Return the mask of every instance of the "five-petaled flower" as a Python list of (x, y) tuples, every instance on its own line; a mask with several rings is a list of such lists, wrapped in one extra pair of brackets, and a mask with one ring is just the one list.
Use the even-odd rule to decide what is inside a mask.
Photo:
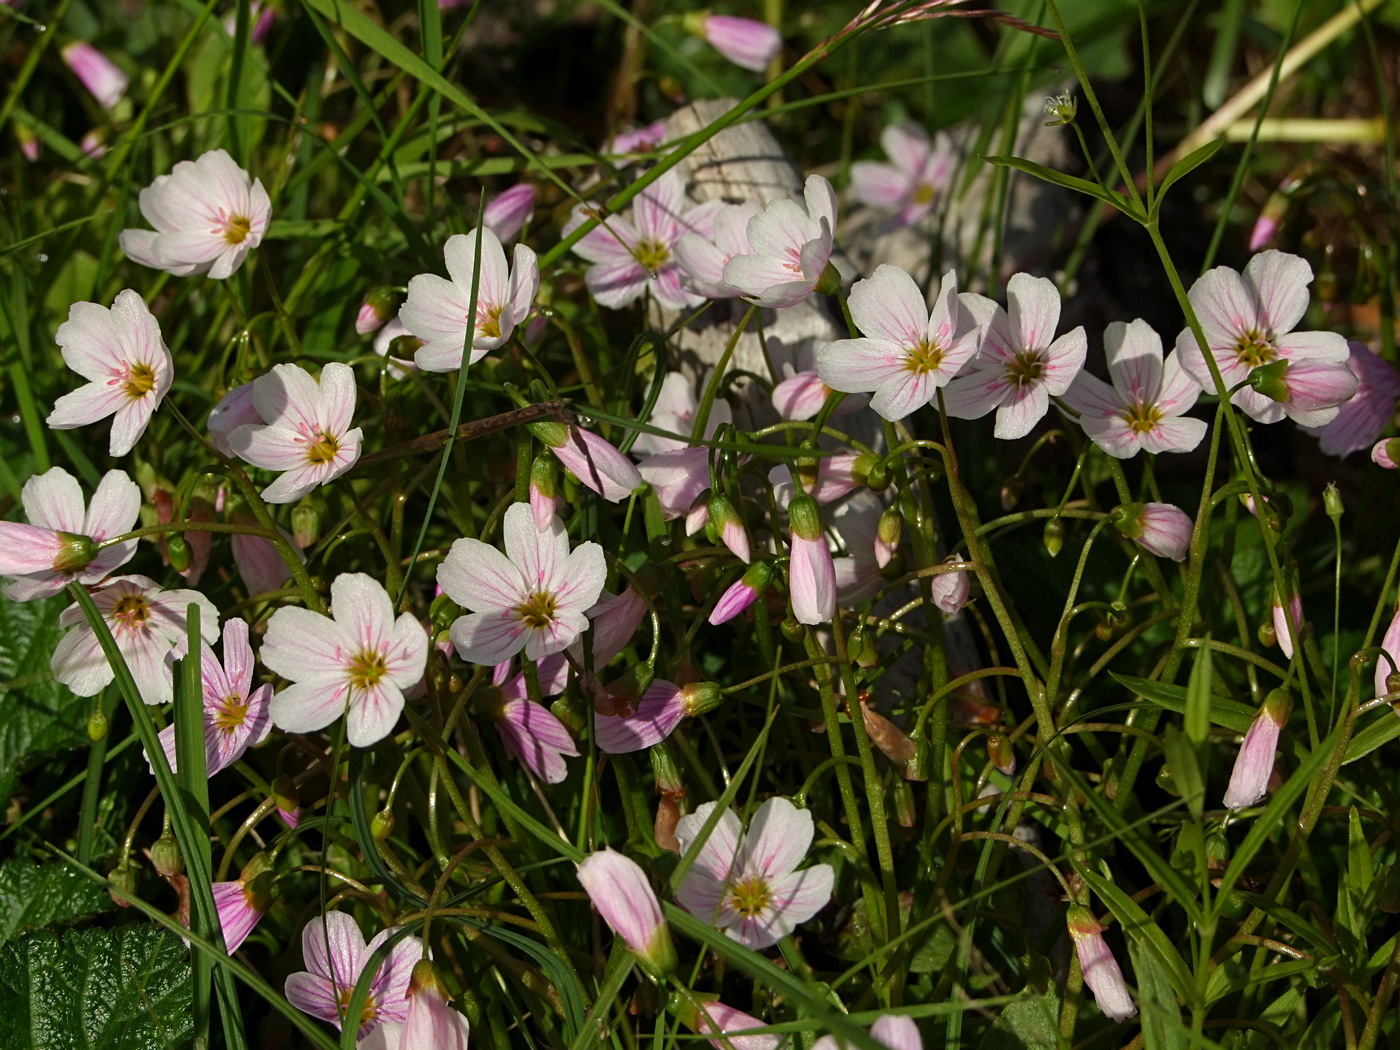
[[(288, 975), (284, 988), (287, 999), (300, 1011), (343, 1028), (357, 981), (378, 948), (397, 931), (393, 927), (380, 932), (367, 944), (355, 920), (344, 912), (330, 912), (310, 920), (302, 930), (303, 957), (308, 970)], [(408, 1006), (407, 995), (413, 967), (423, 956), (423, 946), (417, 938), (409, 936), (398, 939), (371, 979), (359, 1016), (355, 1020), (361, 1041), (382, 1024), (407, 1021)]]
[(253, 404), (264, 423), (240, 425), (229, 434), (228, 444), (242, 459), (259, 467), (284, 473), (261, 493), (265, 500), (272, 503), (293, 502), (344, 473), (360, 458), (361, 428), (350, 428), (357, 398), (354, 371), (346, 364), (331, 361), (323, 366), (319, 383), (298, 365), (280, 364), (253, 382)]
[(529, 504), (516, 502), (505, 513), (503, 527), (505, 554), (476, 538), (457, 539), (437, 571), (438, 583), (452, 600), (473, 612), (454, 621), (450, 634), (459, 655), (466, 661), (491, 667), (524, 650), (526, 658), (534, 660), (563, 650), (588, 627), (586, 615), (601, 593), (606, 574), (603, 550), (596, 542), (585, 542), (571, 552), (564, 526), (556, 517), (543, 531), (536, 526)]
[[(539, 286), (538, 262), (534, 251), (521, 243), (515, 246), (512, 266), (508, 268), (504, 249), (497, 235), (489, 228), (449, 237), (443, 252), (450, 280), (432, 274), (420, 274), (409, 280), (407, 297), (398, 316), (409, 332), (425, 342), (415, 353), (414, 362), (424, 371), (447, 372), (460, 368), (470, 328), (469, 364), (474, 364), (491, 351), (502, 347), (529, 313)], [(476, 281), (475, 315), (471, 314), (474, 276)], [(478, 237), (480, 257), (477, 271)]]
[(821, 347), (816, 358), (821, 379), (833, 389), (851, 393), (873, 391), (870, 407), (888, 421), (899, 420), (926, 404), (971, 360), (978, 347), (979, 329), (971, 316), (961, 309), (955, 272), (945, 274), (931, 313), (915, 281), (903, 269), (887, 264), (879, 266), (873, 276), (854, 285), (848, 299), (852, 319), (865, 338), (839, 340)]
[(270, 222), (271, 202), (261, 182), (238, 166), (224, 149), (205, 152), (195, 161), (178, 162), (169, 175), (160, 176), (139, 194), (140, 211), (155, 230), (125, 229), (118, 240), (124, 253), (135, 262), (180, 276), (208, 273), (211, 278), (226, 279), (241, 266), (249, 251), (259, 245)]
[[(772, 946), (824, 907), (831, 897), (834, 875), (831, 865), (822, 863), (797, 871), (811, 844), (814, 826), (811, 814), (779, 796), (765, 801), (754, 814), (746, 834), (736, 814), (726, 809), (702, 844), (692, 867), (676, 892), (676, 900), (694, 915), (717, 926), (738, 942), (755, 950)], [(699, 805), (695, 813), (680, 818), (675, 832), (685, 854), (699, 837), (717, 803)]]
[(953, 381), (944, 393), (944, 406), (951, 417), (976, 419), (997, 408), (994, 437), (1011, 440), (1027, 435), (1048, 410), (1050, 395), (1064, 395), (1083, 366), (1087, 351), (1087, 339), (1082, 325), (1055, 339), (1061, 308), (1060, 295), (1050, 280), (1018, 272), (1007, 282), (1008, 309), (1004, 309), (988, 298), (970, 293), (960, 296), (963, 307), (972, 314), (983, 334), (981, 352), (970, 362), (971, 372)]
[(829, 181), (819, 175), (810, 175), (804, 186), (804, 205), (790, 198), (774, 199), (762, 212), (750, 218), (746, 230), (751, 252), (734, 256), (722, 269), (723, 284), (735, 289), (747, 300), (763, 307), (777, 308), (794, 306), (807, 298), (823, 279), (833, 250), (837, 205), (835, 193)]
[(46, 422), (53, 429), (74, 429), (114, 415), (108, 450), (112, 456), (126, 455), (140, 438), (173, 382), (173, 363), (155, 318), (138, 292), (128, 289), (119, 293), (110, 309), (88, 301), (72, 304), (67, 321), (58, 328), (55, 337), (67, 366), (90, 382), (58, 399)]
[(347, 740), (355, 747), (368, 747), (392, 732), (404, 705), (404, 692), (421, 681), (427, 657), (427, 633), (410, 612), (394, 618), (392, 602), (383, 586), (366, 573), (339, 574), (331, 585), (332, 617), (296, 607), (281, 607), (270, 618), (260, 656), (265, 666), (292, 683), (271, 698), (272, 723), (287, 732), (308, 733), (324, 727), (345, 713)]
[(1205, 421), (1183, 416), (1199, 398), (1199, 386), (1183, 368), (1175, 351), (1164, 360), (1160, 337), (1145, 321), (1138, 319), (1130, 323), (1113, 322), (1105, 329), (1104, 344), (1112, 386), (1086, 372), (1081, 372), (1064, 395), (1064, 402), (1081, 413), (1080, 424), (1093, 442), (1110, 455), (1120, 459), (1132, 458), (1139, 450), (1153, 453), (1190, 451), (1198, 445), (1208, 429)]
[(857, 199), (871, 207), (894, 213), (890, 225), (900, 227), (917, 222), (930, 212), (939, 193), (944, 190), (950, 179), (953, 156), (951, 139), (940, 131), (931, 142), (924, 128), (911, 122), (902, 122), (885, 127), (881, 135), (881, 144), (891, 163), (860, 161), (851, 165), (851, 188)]

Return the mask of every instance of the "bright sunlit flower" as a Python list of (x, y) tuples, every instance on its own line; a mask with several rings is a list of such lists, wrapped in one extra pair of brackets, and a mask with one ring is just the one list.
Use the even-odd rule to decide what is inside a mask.
[[(463, 351), (471, 328), (469, 364), (474, 364), (491, 351), (503, 346), (529, 313), (539, 286), (538, 260), (532, 249), (520, 243), (514, 248), (513, 263), (509, 268), (501, 241), (490, 228), (449, 237), (443, 252), (450, 280), (432, 274), (420, 274), (409, 280), (407, 297), (397, 316), (411, 333), (425, 342), (413, 358), (418, 367), (429, 372), (452, 372), (461, 367)], [(480, 273), (476, 277), (475, 317), (470, 314), (478, 237), (480, 237)]]
[(881, 144), (891, 163), (862, 161), (851, 164), (851, 188), (857, 199), (868, 206), (893, 213), (892, 226), (899, 227), (915, 223), (928, 214), (938, 196), (949, 184), (953, 159), (951, 139), (940, 131), (931, 142), (924, 128), (912, 122), (903, 122), (887, 126), (881, 134)]
[(331, 586), (331, 617), (296, 607), (281, 607), (271, 616), (259, 656), (266, 667), (292, 683), (272, 697), (270, 712), (273, 723), (287, 732), (309, 733), (323, 728), (345, 713), (347, 738), (352, 746), (368, 747), (392, 732), (404, 705), (404, 692), (419, 683), (427, 661), (427, 633), (410, 612), (394, 617), (392, 602), (381, 583), (363, 572), (337, 575)]
[(142, 214), (155, 230), (125, 229), (118, 240), (124, 253), (136, 263), (182, 276), (207, 273), (212, 279), (226, 279), (241, 266), (249, 251), (260, 244), (270, 221), (270, 200), (259, 179), (252, 179), (222, 148), (204, 153), (195, 162), (180, 161), (169, 175), (160, 176), (140, 193), (139, 203)]
[[(633, 202), (629, 217), (611, 215), (572, 246), (574, 252), (592, 264), (584, 275), (589, 291), (599, 305), (613, 309), (620, 309), (649, 291), (661, 305), (675, 310), (699, 305), (704, 298), (681, 287), (681, 269), (675, 253), (679, 240), (688, 233), (709, 237), (718, 203), (714, 202), (693, 206), (686, 201), (681, 177), (670, 170), (640, 192)], [(565, 236), (590, 218), (588, 211), (580, 205), (564, 229)]]
[(963, 294), (962, 305), (973, 316), (982, 332), (982, 352), (971, 361), (972, 372), (951, 382), (943, 397), (948, 415), (968, 419), (979, 418), (996, 408), (995, 438), (1014, 439), (1027, 435), (1048, 410), (1050, 396), (1063, 396), (1082, 368), (1087, 354), (1087, 339), (1082, 325), (1055, 339), (1061, 308), (1060, 295), (1050, 280), (1018, 272), (1007, 283), (1008, 306), (1007, 310), (981, 295)]
[[(1271, 423), (1287, 416), (1302, 426), (1320, 427), (1336, 418), (1339, 406), (1355, 394), (1358, 381), (1347, 365), (1349, 353), (1345, 338), (1333, 332), (1294, 332), (1306, 312), (1313, 273), (1308, 263), (1298, 256), (1272, 250), (1253, 256), (1242, 274), (1228, 267), (1218, 266), (1200, 277), (1190, 289), (1189, 298), (1227, 390), (1245, 381), (1254, 369), (1277, 362), (1287, 362), (1276, 393), (1269, 395), (1247, 386), (1233, 393), (1232, 401), (1258, 422)], [(1177, 353), (1183, 365), (1205, 392), (1216, 393), (1208, 365), (1189, 327), (1177, 336)]]
[(18, 602), (53, 596), (73, 580), (86, 585), (98, 583), (135, 555), (137, 540), (126, 540), (97, 551), (97, 544), (132, 530), (137, 523), (141, 502), (141, 490), (124, 471), (110, 470), (102, 479), (86, 507), (79, 481), (59, 466), (27, 479), (20, 496), (29, 523), (0, 522), (0, 575), (14, 577), (5, 588), (6, 597)]
[(866, 338), (838, 340), (818, 349), (818, 370), (824, 382), (835, 390), (854, 392), (874, 391), (869, 406), (886, 420), (899, 420), (933, 400), (939, 387), (947, 385), (977, 352), (979, 331), (974, 319), (960, 308), (955, 272), (945, 274), (931, 314), (917, 285), (905, 271), (889, 264), (879, 266), (873, 276), (855, 284), (848, 299), (852, 320)]
[(228, 435), (229, 446), (243, 459), (256, 466), (284, 473), (261, 493), (271, 503), (291, 503), (346, 472), (360, 458), (361, 428), (350, 428), (357, 396), (354, 372), (347, 364), (332, 361), (323, 365), (319, 382), (298, 365), (280, 364), (253, 382), (253, 406), (264, 423), (240, 425)]
[[(186, 609), (191, 602), (200, 606), (200, 632), (205, 642), (212, 643), (218, 635), (219, 611), (201, 592), (190, 590), (163, 590), (154, 580), (138, 575), (116, 577), (91, 595), (130, 670), (144, 702), (153, 706), (173, 700), (171, 658), (182, 655), (187, 641)], [(113, 680), (114, 673), (80, 607), (74, 604), (63, 611), (59, 620), (60, 627), (70, 628), (53, 651), (52, 666), (56, 679), (80, 696), (92, 696)]]
[(454, 621), (450, 634), (460, 657), (469, 662), (491, 667), (522, 651), (532, 661), (563, 650), (588, 627), (586, 613), (601, 594), (606, 572), (603, 549), (591, 540), (570, 551), (568, 536), (557, 518), (544, 531), (537, 528), (528, 503), (515, 503), (506, 512), (502, 526), (505, 554), (473, 537), (456, 540), (437, 572), (438, 583), (453, 601), (473, 612)]
[[(300, 1011), (343, 1029), (347, 1011), (358, 978), (379, 946), (396, 932), (393, 927), (380, 932), (367, 944), (355, 920), (344, 912), (331, 912), (311, 919), (302, 930), (303, 957), (308, 970), (289, 975), (284, 988), (287, 999)], [(373, 976), (359, 1017), (354, 1019), (361, 1040), (382, 1024), (406, 1021), (408, 1010), (407, 995), (413, 967), (423, 956), (422, 943), (412, 936), (398, 940)]]
[[(727, 809), (713, 828), (676, 893), (676, 900), (697, 918), (710, 922), (741, 944), (754, 949), (769, 948), (812, 917), (830, 900), (834, 877), (832, 866), (822, 863), (797, 871), (812, 842), (814, 825), (810, 811), (799, 809), (785, 798), (775, 797), (764, 802), (754, 813), (747, 834), (735, 814)], [(683, 853), (690, 849), (717, 803), (709, 802), (679, 820), (675, 831)]]
[(818, 175), (810, 175), (804, 187), (805, 206), (790, 198), (772, 200), (763, 211), (749, 220), (746, 231), (752, 252), (733, 257), (725, 266), (722, 273), (723, 283), (737, 290), (746, 299), (761, 306), (776, 308), (793, 306), (807, 298), (823, 278), (833, 249), (837, 206), (835, 193), (829, 181)]
[(635, 488), (642, 484), (642, 476), (632, 461), (604, 438), (576, 425), (571, 424), (566, 427), (560, 426), (557, 432), (562, 435), (558, 445), (546, 440), (546, 445), (557, 459), (583, 484), (611, 502), (620, 502), (627, 499)]
[(1176, 351), (1164, 360), (1160, 336), (1140, 318), (1128, 324), (1113, 322), (1105, 328), (1104, 343), (1112, 387), (1087, 372), (1081, 372), (1064, 395), (1064, 402), (1081, 413), (1080, 424), (1091, 439), (1108, 454), (1120, 459), (1132, 458), (1140, 450), (1153, 453), (1190, 451), (1198, 445), (1208, 429), (1207, 422), (1183, 416), (1199, 398), (1199, 386), (1181, 365)]
[[(254, 661), (246, 621), (235, 617), (225, 622), (222, 635), (222, 663), (207, 643), (201, 646), (201, 676), (207, 774), (211, 776), (236, 762), (247, 749), (263, 742), (272, 727), (269, 706), (273, 691), (270, 683), (253, 688)], [(159, 738), (172, 772), (177, 770), (175, 728), (173, 724), (160, 732)]]
[(54, 334), (67, 366), (90, 382), (58, 399), (46, 422), (53, 429), (74, 429), (113, 415), (108, 452), (113, 456), (126, 455), (140, 438), (173, 382), (173, 363), (155, 318), (140, 295), (129, 289), (119, 292), (110, 309), (88, 301), (72, 304), (67, 319)]
[(745, 201), (737, 204), (724, 204), (714, 212), (712, 231), (709, 236), (686, 232), (677, 242), (675, 256), (681, 268), (681, 279), (684, 289), (710, 299), (736, 298), (742, 293), (724, 281), (724, 267), (736, 256), (750, 254), (753, 250), (748, 240), (747, 225), (761, 210), (755, 201)]

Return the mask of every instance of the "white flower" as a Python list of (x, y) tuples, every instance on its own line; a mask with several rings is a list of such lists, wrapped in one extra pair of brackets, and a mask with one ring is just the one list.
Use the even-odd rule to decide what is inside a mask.
[(833, 249), (837, 205), (835, 193), (828, 180), (818, 175), (808, 176), (804, 189), (805, 207), (788, 197), (770, 201), (764, 211), (749, 220), (746, 233), (753, 252), (733, 257), (724, 267), (722, 276), (725, 284), (738, 290), (745, 299), (764, 307), (790, 307), (806, 299), (821, 279)]
[(155, 230), (125, 229), (118, 240), (124, 253), (135, 262), (180, 276), (206, 273), (213, 279), (225, 279), (240, 267), (249, 251), (260, 244), (270, 221), (270, 200), (259, 179), (252, 179), (222, 148), (204, 153), (195, 161), (177, 162), (170, 175), (160, 176), (139, 194), (140, 211)]

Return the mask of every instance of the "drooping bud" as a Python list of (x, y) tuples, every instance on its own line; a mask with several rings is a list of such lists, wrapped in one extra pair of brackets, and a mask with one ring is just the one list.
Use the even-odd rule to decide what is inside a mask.
[(67, 574), (75, 574), (85, 569), (98, 554), (97, 546), (89, 536), (61, 531), (56, 531), (56, 535), (61, 545), (59, 551), (54, 557), (53, 566), (54, 571)]
[(774, 572), (767, 562), (756, 562), (749, 567), (740, 579), (733, 584), (723, 593), (708, 617), (708, 622), (713, 625), (718, 625), (736, 617), (749, 608), (769, 587)]
[(396, 315), (398, 307), (398, 296), (393, 288), (383, 287), (372, 290), (358, 310), (355, 327), (358, 335), (368, 335), (376, 331), (385, 323)]
[(1400, 438), (1388, 438), (1378, 442), (1372, 447), (1371, 457), (1374, 462), (1386, 469), (1397, 469), (1400, 465)]
[(167, 557), (170, 565), (177, 572), (183, 573), (189, 569), (192, 558), (191, 548), (189, 543), (182, 534), (176, 533), (167, 537)]
[(1102, 935), (1103, 930), (1088, 909), (1074, 904), (1067, 913), (1067, 926), (1079, 960), (1084, 982), (1094, 994), (1095, 1000), (1105, 1015), (1115, 1021), (1127, 1020), (1138, 1012), (1130, 996), (1120, 967)]
[(881, 514), (877, 526), (874, 547), (875, 560), (878, 567), (882, 569), (889, 564), (899, 544), (903, 529), (903, 516), (896, 508), (890, 507)]
[(1058, 556), (1063, 547), (1066, 528), (1062, 518), (1056, 517), (1050, 519), (1046, 524), (1043, 535), (1043, 541), (1045, 548), (1052, 558)]
[(794, 643), (801, 643), (806, 637), (806, 627), (790, 614), (780, 624), (780, 631), (787, 640)]
[(634, 861), (608, 847), (589, 855), (579, 866), (578, 878), (599, 913), (616, 934), (620, 936), (646, 969), (656, 977), (663, 977), (673, 971), (678, 961), (656, 896), (644, 872)]
[(704, 39), (719, 53), (739, 67), (762, 73), (781, 50), (781, 38), (777, 30), (765, 23), (741, 17), (712, 14), (706, 11), (688, 13), (682, 19), (682, 24), (687, 31)]
[(532, 461), (529, 486), (529, 499), (536, 528), (543, 532), (548, 530), (551, 522), (558, 511), (560, 496), (558, 460), (553, 455), (539, 455)]
[(108, 892), (117, 907), (130, 907), (135, 896), (139, 877), (139, 868), (130, 856), (124, 856), (108, 875), (108, 880), (112, 885)]
[(1290, 364), (1287, 359), (1278, 359), (1253, 369), (1248, 376), (1248, 385), (1254, 391), (1276, 402), (1285, 403), (1291, 400), (1292, 395), (1286, 380), (1286, 375)]
[(111, 110), (124, 98), (129, 81), (127, 74), (102, 52), (86, 42), (74, 42), (60, 49), (63, 60), (103, 108)]
[(712, 681), (692, 683), (681, 687), (680, 691), (686, 715), (690, 717), (694, 717), (714, 711), (723, 701), (723, 694), (720, 686)]
[(1110, 521), (1121, 534), (1133, 540), (1150, 553), (1177, 561), (1184, 560), (1190, 545), (1192, 526), (1191, 518), (1179, 508), (1167, 503), (1152, 502), (1122, 504), (1110, 514)]
[(154, 842), (150, 850), (152, 865), (160, 876), (167, 878), (182, 874), (184, 870), (184, 862), (179, 845), (171, 829), (167, 826), (160, 837)]
[(445, 992), (435, 973), (432, 962), (425, 958), (414, 965), (406, 994), (407, 1010), (397, 1050), (468, 1050), (469, 1025), (466, 1017), (448, 1004)]
[(742, 519), (732, 501), (722, 494), (711, 495), (708, 505), (709, 520), (707, 527), (713, 528), (717, 539), (745, 564), (749, 563), (751, 559), (750, 541)]
[(314, 545), (319, 537), (322, 505), (320, 501), (312, 496), (306, 496), (294, 507), (291, 514), (293, 541), (296, 546), (304, 550)]
[(90, 714), (87, 725), (87, 732), (90, 740), (95, 743), (107, 737), (109, 726), (108, 718), (100, 703)]
[(494, 232), (503, 244), (514, 238), (532, 217), (536, 201), (537, 191), (531, 183), (521, 182), (490, 199), (483, 210), (482, 225)]
[(289, 828), (296, 828), (300, 820), (299, 794), (295, 782), (290, 776), (280, 775), (273, 780), (271, 785), (274, 800), (279, 816)]
[(871, 631), (863, 626), (852, 634), (848, 642), (848, 655), (859, 666), (865, 669), (872, 669), (879, 666), (881, 662), (875, 639)]
[(1276, 584), (1272, 590), (1271, 618), (1273, 631), (1277, 644), (1290, 661), (1294, 655), (1294, 634), (1301, 638), (1304, 623), (1301, 599), (1292, 581), (1291, 574), (1286, 574), (1286, 579), (1282, 589)]
[[(937, 573), (930, 579), (930, 590), (934, 604), (944, 615), (952, 615), (960, 611), (969, 599), (971, 587), (970, 574), (964, 570)], [(955, 562), (959, 559), (948, 558), (948, 562)]]
[(385, 842), (392, 836), (395, 825), (395, 819), (393, 813), (386, 808), (375, 813), (371, 819), (370, 826), (372, 838), (378, 842)]
[(1015, 773), (1017, 765), (1016, 754), (1008, 738), (1002, 732), (993, 732), (987, 738), (987, 753), (994, 766), (1004, 775), (1010, 776)]
[(834, 563), (823, 533), (819, 506), (813, 498), (804, 494), (794, 497), (789, 506), (789, 515), (791, 530), (790, 545), (789, 588), (793, 615), (801, 624), (814, 625), (829, 621), (836, 612), (836, 587)]
[(1280, 731), (1287, 721), (1292, 705), (1291, 696), (1284, 689), (1274, 689), (1269, 693), (1246, 734), (1235, 763), (1222, 803), (1229, 809), (1239, 809), (1252, 805), (1263, 797), (1273, 770)]

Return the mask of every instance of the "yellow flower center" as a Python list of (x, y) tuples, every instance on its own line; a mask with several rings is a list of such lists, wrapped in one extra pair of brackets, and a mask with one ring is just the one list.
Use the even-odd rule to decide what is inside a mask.
[(144, 596), (138, 595), (129, 595), (120, 599), (113, 607), (111, 613), (111, 618), (117, 622), (119, 626), (132, 630), (141, 629), (150, 618), (151, 613), (150, 604)]
[(1006, 378), (1017, 387), (1025, 388), (1041, 380), (1044, 375), (1045, 367), (1039, 351), (1023, 350), (1016, 354), (1012, 362), (1006, 366)]
[(935, 189), (933, 185), (929, 183), (921, 183), (915, 190), (913, 194), (913, 202), (920, 204), (926, 204), (932, 201), (935, 195)]
[(490, 338), (499, 338), (501, 335), (500, 316), (504, 308), (504, 303), (493, 307), (484, 307), (478, 310), (477, 330), (480, 336)]
[(1141, 434), (1149, 432), (1156, 428), (1162, 420), (1162, 412), (1155, 404), (1138, 404), (1124, 413), (1122, 418), (1134, 433)]
[(249, 236), (251, 228), (251, 219), (245, 216), (233, 216), (225, 220), (222, 231), (223, 239), (231, 245), (241, 244)]
[(1238, 362), (1251, 370), (1271, 362), (1277, 357), (1277, 352), (1268, 337), (1256, 330), (1251, 329), (1240, 336), (1234, 347)]
[(754, 876), (734, 884), (731, 888), (728, 902), (731, 908), (745, 918), (752, 918), (762, 913), (770, 904), (772, 897), (766, 880), (758, 876)]
[(214, 725), (226, 735), (230, 735), (246, 722), (248, 710), (248, 704), (245, 699), (237, 694), (233, 694), (219, 700), (215, 706)]
[[(380, 1012), (373, 993), (366, 994), (360, 1015), (358, 1027), (362, 1029), (367, 1025), (375, 1024)], [(343, 1023), (347, 1014), (354, 989), (353, 984), (340, 989), (338, 999), (338, 1012)]]
[(321, 431), (307, 447), (306, 456), (309, 463), (318, 466), (333, 462), (340, 449), (339, 443), (335, 436), (327, 431)]
[(156, 384), (156, 377), (154, 369), (148, 364), (139, 362), (130, 366), (122, 384), (123, 391), (130, 400), (137, 400), (143, 397), (154, 389)]
[(551, 593), (540, 591), (534, 593), (524, 602), (516, 606), (514, 610), (525, 625), (535, 629), (542, 629), (551, 625), (556, 617), (557, 607), (555, 599)]
[(670, 249), (664, 244), (654, 241), (639, 241), (635, 247), (634, 252), (637, 262), (645, 269), (650, 272), (657, 272), (670, 261), (671, 255)]
[(937, 344), (924, 339), (909, 350), (905, 362), (905, 370), (921, 375), (936, 371), (941, 365), (945, 355), (944, 348)]
[(367, 691), (375, 687), (387, 674), (387, 666), (383, 653), (378, 651), (364, 650), (351, 659), (349, 666), (349, 679), (352, 687), (360, 690)]

